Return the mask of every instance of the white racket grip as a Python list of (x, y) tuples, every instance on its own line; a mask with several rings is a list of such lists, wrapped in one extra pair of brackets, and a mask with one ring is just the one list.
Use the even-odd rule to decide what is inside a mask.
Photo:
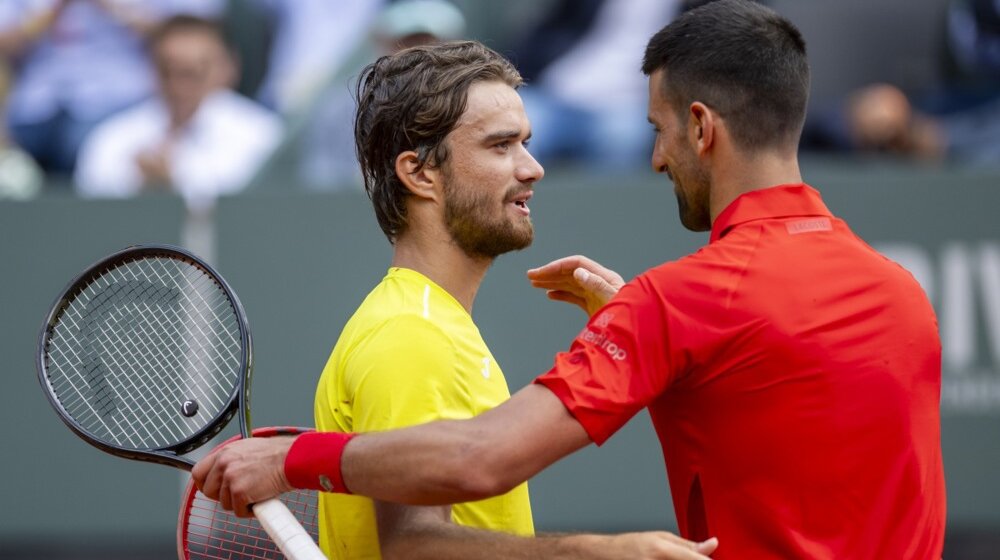
[(307, 532), (303, 528), (284, 503), (277, 499), (270, 499), (259, 503), (254, 504), (252, 510), (261, 525), (288, 560), (327, 560), (323, 553)]

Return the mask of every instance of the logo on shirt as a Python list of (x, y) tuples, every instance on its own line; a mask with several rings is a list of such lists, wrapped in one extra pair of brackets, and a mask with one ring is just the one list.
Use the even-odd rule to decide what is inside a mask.
[(579, 338), (583, 342), (592, 344), (607, 353), (613, 360), (620, 361), (627, 359), (627, 354), (626, 350), (622, 348), (608, 338), (607, 334), (597, 332), (587, 328), (580, 334)]
[(786, 227), (789, 234), (793, 235), (813, 232), (828, 231), (832, 231), (832, 224), (829, 218), (817, 218), (791, 221), (786, 223)]
[(607, 327), (614, 318), (614, 314), (611, 312), (604, 312), (594, 320), (594, 326), (601, 328)]
[(491, 362), (490, 358), (487, 356), (482, 358), (482, 363), (483, 365), (481, 371), (482, 376), (486, 379), (490, 379), (490, 366)]

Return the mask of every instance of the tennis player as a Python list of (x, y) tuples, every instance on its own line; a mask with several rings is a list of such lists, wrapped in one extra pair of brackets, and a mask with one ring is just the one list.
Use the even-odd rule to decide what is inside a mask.
[(195, 468), (196, 479), (208, 496), (220, 495), (237, 508), (295, 486), (318, 487), (325, 476), (335, 490), (412, 504), (449, 503), (503, 493), (564, 456), (592, 442), (602, 444), (643, 407), (648, 408), (662, 445), (681, 535), (696, 542), (711, 533), (721, 540), (715, 558), (764, 558), (939, 559), (943, 548), (945, 500), (939, 426), (940, 346), (932, 307), (912, 276), (871, 249), (825, 207), (818, 192), (802, 182), (796, 151), (806, 108), (809, 78), (804, 40), (791, 22), (750, 0), (717, 0), (683, 14), (649, 40), (643, 65), (650, 87), (649, 119), (658, 133), (651, 164), (673, 181), (682, 223), (689, 229), (711, 232), (708, 244), (693, 255), (657, 266), (627, 283), (603, 306), (604, 295), (615, 292), (616, 277), (582, 259), (567, 259), (531, 272), (533, 282), (593, 312), (589, 323), (549, 371), (501, 405), (470, 420), (438, 422), (374, 435), (324, 434), (240, 446), (250, 458), (222, 455)]
[[(414, 48), (381, 58), (361, 72), (355, 129), (358, 158), (378, 222), (393, 247), (392, 266), (347, 323), (319, 380), (314, 409), (317, 430), (340, 433), (382, 431), (443, 419), (468, 419), (510, 398), (504, 375), (471, 318), (475, 296), (489, 267), (498, 255), (527, 247), (534, 237), (528, 202), (544, 171), (526, 150), (531, 128), (516, 90), (522, 80), (510, 62), (477, 42), (461, 42)], [(331, 559), (403, 558), (409, 559), (528, 558), (705, 558), (715, 544), (696, 545), (664, 532), (533, 538), (533, 526), (526, 482), (493, 498), (450, 506), (414, 507), (331, 493), (320, 493), (320, 546)], [(322, 480), (323, 489), (334, 491), (332, 479)]]

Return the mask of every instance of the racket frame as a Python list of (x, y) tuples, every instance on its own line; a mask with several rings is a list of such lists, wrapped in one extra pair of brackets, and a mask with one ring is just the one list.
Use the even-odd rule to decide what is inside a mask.
[[(240, 434), (247, 438), (250, 421), (250, 391), (253, 366), (252, 339), (245, 311), (235, 292), (221, 276), (202, 259), (179, 247), (162, 244), (129, 246), (94, 263), (72, 280), (55, 300), (40, 330), (36, 365), (39, 381), (48, 400), (62, 421), (78, 436), (91, 445), (105, 452), (128, 459), (162, 464), (190, 471), (195, 462), (182, 456), (207, 443), (221, 431), (239, 411)], [(75, 420), (56, 397), (48, 378), (47, 353), (48, 343), (59, 320), (70, 304), (93, 280), (108, 271), (128, 262), (156, 256), (185, 261), (189, 261), (199, 268), (221, 287), (234, 309), (243, 350), (240, 360), (240, 373), (226, 404), (216, 415), (199, 430), (187, 438), (175, 444), (161, 448), (134, 449), (121, 447), (101, 440), (89, 432)]]

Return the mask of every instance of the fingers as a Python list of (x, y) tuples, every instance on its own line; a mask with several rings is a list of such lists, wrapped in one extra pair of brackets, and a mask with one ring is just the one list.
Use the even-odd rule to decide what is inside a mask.
[(223, 448), (215, 450), (196, 465), (192, 471), (192, 475), (198, 488), (207, 497), (218, 502), (223, 509), (232, 511), (239, 517), (252, 517), (251, 505), (247, 492), (238, 489), (233, 485), (240, 484), (240, 480), (234, 480), (232, 462), (234, 454), (229, 449)]
[(239, 481), (232, 481), (227, 477), (222, 477), (222, 485), (219, 491), (218, 501), (222, 508), (233, 512), (237, 517), (246, 518), (252, 517), (252, 506), (247, 493), (236, 489), (236, 485)]
[(577, 255), (558, 259), (540, 267), (528, 270), (527, 275), (533, 286), (544, 289), (557, 289), (574, 291), (577, 286), (585, 290), (589, 289), (591, 282), (603, 291), (617, 292), (625, 282), (620, 275), (588, 258)]
[(709, 539), (696, 545), (696, 551), (702, 554), (707, 556), (713, 553), (718, 547), (718, 539), (714, 537)]
[(614, 550), (622, 557), (656, 560), (708, 560), (708, 555), (717, 547), (717, 540), (711, 539), (702, 543), (696, 543), (665, 531), (653, 531), (651, 532), (629, 533), (616, 536), (612, 540)]
[(547, 297), (552, 300), (564, 302), (576, 305), (585, 311), (587, 311), (587, 301), (583, 298), (568, 292), (559, 290), (551, 290), (547, 292)]
[(539, 267), (527, 271), (528, 278), (532, 280), (543, 280), (548, 279), (553, 280), (571, 276), (576, 269), (583, 268), (593, 273), (608, 277), (616, 277), (621, 278), (615, 272), (586, 257), (578, 255), (558, 259)]
[(604, 303), (617, 293), (618, 288), (613, 286), (605, 279), (582, 268), (578, 268), (573, 272), (573, 277), (581, 288), (587, 293), (593, 294)]
[(214, 467), (218, 457), (218, 453), (211, 453), (196, 464), (192, 470), (191, 474), (198, 489), (207, 497), (217, 501), (221, 483), (221, 478)]
[(233, 510), (237, 517), (246, 518), (253, 517), (252, 508), (252, 504), (245, 497), (245, 496), (240, 499), (236, 499), (237, 496), (233, 495)]
[(564, 276), (568, 276), (572, 274), (573, 270), (587, 264), (598, 266), (597, 263), (585, 257), (578, 255), (558, 259), (536, 268), (528, 270), (527, 274), (530, 279)]
[(229, 485), (224, 478), (222, 483), (217, 500), (222, 507), (226, 510), (231, 510), (233, 509), (232, 505), (231, 494), (229, 490)]
[(718, 545), (718, 539), (714, 537), (699, 543), (685, 539), (672, 533), (663, 533), (664, 537), (671, 543), (669, 548), (670, 554), (665, 555), (664, 558), (677, 559), (706, 560), (714, 552)]
[(251, 504), (279, 495), (291, 489), (283, 472), (284, 460), (293, 438), (284, 437), (254, 438), (235, 441), (213, 451), (191, 470), (195, 483), (205, 496), (218, 502), (224, 509), (233, 511), (238, 517), (252, 517)]

